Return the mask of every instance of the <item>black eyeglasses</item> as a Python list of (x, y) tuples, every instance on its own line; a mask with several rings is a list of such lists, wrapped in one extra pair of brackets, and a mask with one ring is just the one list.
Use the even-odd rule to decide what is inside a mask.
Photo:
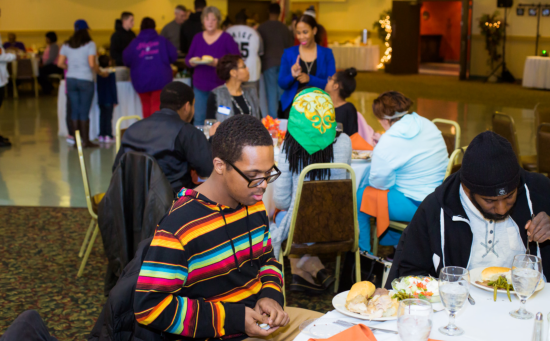
[(281, 174), (281, 171), (274, 165), (272, 168), (276, 173), (270, 175), (266, 177), (263, 177), (251, 179), (249, 178), (240, 170), (233, 164), (230, 161), (222, 160), (233, 167), (248, 183), (248, 188), (252, 188), (260, 186), (264, 181), (267, 181), (267, 183), (271, 183), (275, 181)]

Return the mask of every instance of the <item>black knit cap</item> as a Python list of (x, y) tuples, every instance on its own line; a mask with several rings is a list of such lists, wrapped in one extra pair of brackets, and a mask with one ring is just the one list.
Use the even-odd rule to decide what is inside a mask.
[(188, 102), (192, 103), (194, 96), (192, 88), (186, 84), (178, 81), (173, 81), (165, 86), (162, 90), (160, 96), (161, 108), (168, 107), (177, 110)]
[(511, 145), (505, 138), (491, 131), (486, 131), (476, 136), (467, 148), (465, 153), (460, 171), (460, 178), (462, 183), (472, 192), (479, 195), (493, 197), (506, 195), (518, 188), (520, 181), (520, 165)]

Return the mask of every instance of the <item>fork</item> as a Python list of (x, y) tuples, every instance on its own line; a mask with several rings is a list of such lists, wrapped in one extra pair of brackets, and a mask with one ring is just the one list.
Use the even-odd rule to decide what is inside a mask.
[[(347, 327), (351, 327), (356, 325), (361, 323), (356, 323), (348, 321), (342, 320), (338, 320), (332, 323)], [(397, 334), (398, 334), (398, 332), (393, 330), (386, 329), (375, 327), (367, 326), (372, 330), (376, 330), (390, 333)]]

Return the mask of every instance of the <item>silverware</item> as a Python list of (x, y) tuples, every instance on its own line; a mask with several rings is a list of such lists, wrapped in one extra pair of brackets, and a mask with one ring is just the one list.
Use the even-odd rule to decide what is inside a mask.
[(475, 301), (471, 295), (471, 293), (470, 295), (469, 293), (468, 300), (471, 305), (475, 305)]
[[(347, 327), (351, 327), (356, 325), (360, 323), (349, 322), (351, 321), (340, 320), (338, 320), (332, 323)], [(376, 327), (366, 326), (369, 327), (372, 331), (376, 330), (389, 333), (398, 334), (398, 332), (393, 330), (385, 329)]]

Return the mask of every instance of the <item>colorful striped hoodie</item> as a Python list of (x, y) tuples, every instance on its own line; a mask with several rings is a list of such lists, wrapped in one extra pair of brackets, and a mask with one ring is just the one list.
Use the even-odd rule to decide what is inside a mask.
[(273, 254), (266, 211), (262, 201), (252, 206), (239, 206), (233, 209), (211, 201), (196, 191), (183, 188), (169, 211), (158, 226), (140, 271), (134, 301), (134, 310), (137, 321), (161, 332), (181, 335), (180, 340), (197, 340), (235, 338), (239, 340), (246, 338), (244, 332), (245, 306), (253, 309), (258, 299), (266, 297), (271, 298), (283, 305), (282, 282), (282, 267)]

